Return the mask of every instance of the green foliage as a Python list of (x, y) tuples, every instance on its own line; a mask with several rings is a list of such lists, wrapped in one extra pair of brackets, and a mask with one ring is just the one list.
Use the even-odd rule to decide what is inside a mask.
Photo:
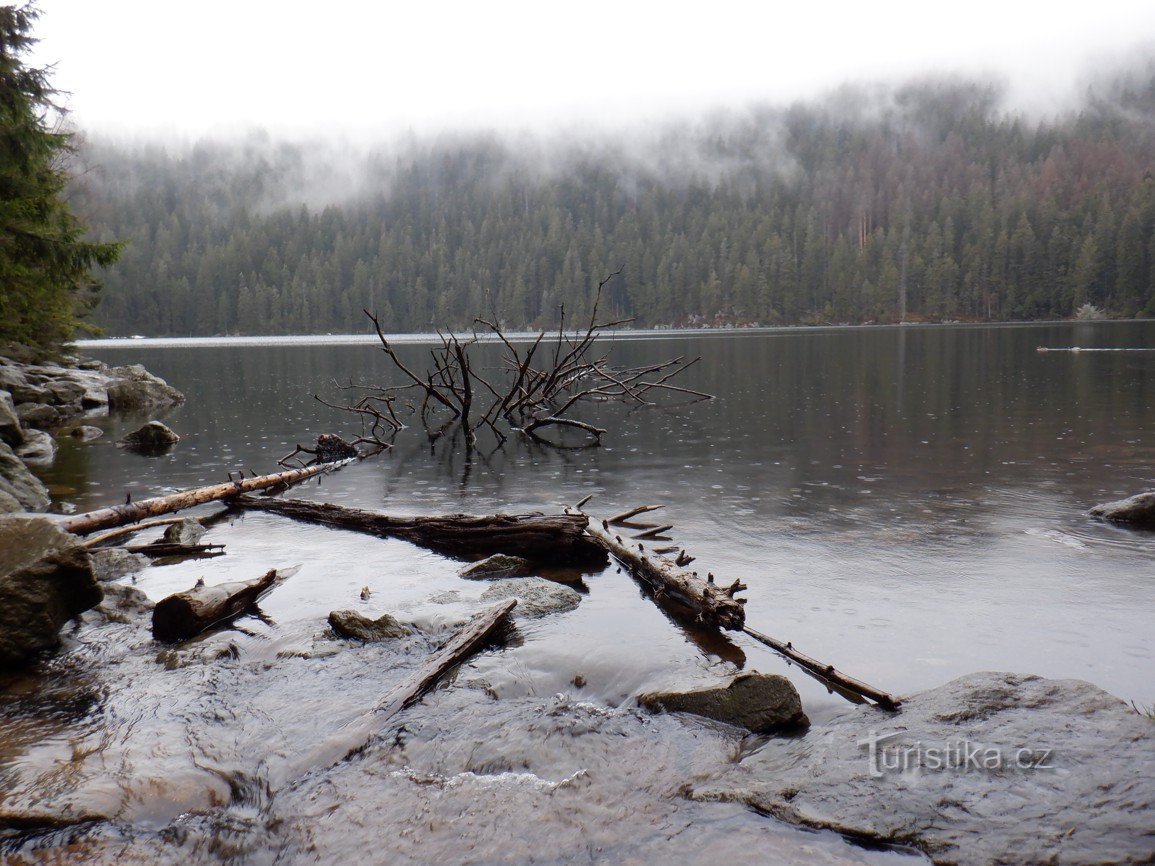
[(94, 305), (96, 285), (90, 277), (93, 267), (111, 265), (118, 256), (120, 245), (85, 242), (83, 228), (71, 212), (63, 196), (68, 179), (61, 162), (71, 151), (70, 135), (48, 128), (48, 118), (58, 111), (45, 70), (28, 68), (21, 58), (35, 41), (29, 34), (38, 12), (30, 6), (0, 6), (0, 339), (46, 348), (55, 347), (72, 335), (78, 319)]
[(133, 238), (133, 246), (109, 276), (100, 321), (114, 332), (161, 334), (348, 332), (367, 328), (361, 308), (376, 309), (390, 332), (468, 327), (475, 314), (497, 315), (510, 327), (549, 327), (563, 302), (571, 322), (583, 316), (598, 278), (623, 267), (602, 309), (655, 325), (1071, 318), (1085, 304), (1119, 317), (1155, 309), (1155, 89), (1134, 77), (1067, 115), (1034, 124), (999, 108), (998, 94), (988, 86), (959, 81), (913, 83), (896, 90), (845, 90), (826, 101), (666, 127), (652, 142), (507, 142), (484, 136), (414, 140), (363, 155), (272, 142), (261, 136), (230, 144), (204, 142), (184, 150), (95, 146), (90, 155), (106, 172), (73, 191), (73, 203), (104, 236)]

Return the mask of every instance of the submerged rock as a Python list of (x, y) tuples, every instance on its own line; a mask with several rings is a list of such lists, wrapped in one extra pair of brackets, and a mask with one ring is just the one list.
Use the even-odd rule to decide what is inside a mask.
[(806, 827), (831, 829), (860, 840), (917, 847), (938, 863), (963, 864), (1012, 863), (1020, 864), (1152, 862), (1155, 852), (1150, 816), (1155, 797), (1155, 722), (1092, 684), (990, 672), (972, 674), (905, 700), (901, 713), (887, 714), (867, 705), (845, 711), (801, 737), (772, 740), (739, 763), (727, 777), (691, 793), (694, 800), (742, 802), (766, 814)]
[(58, 646), (60, 628), (69, 620), (100, 603), (104, 596), (93, 574), (87, 552), (76, 537), (62, 530), (46, 518), (10, 516), (0, 518), (0, 668), (22, 664), (40, 651)]
[(90, 442), (100, 438), (105, 434), (101, 428), (89, 425), (83, 425), (74, 428), (70, 431), (70, 435), (75, 439), (81, 442)]
[(99, 548), (90, 552), (90, 558), (93, 572), (99, 582), (111, 581), (127, 575), (139, 573), (151, 564), (149, 558), (142, 554), (130, 552), (122, 547)]
[(686, 712), (741, 727), (756, 733), (802, 729), (809, 726), (809, 720), (803, 711), (799, 695), (793, 684), (784, 676), (751, 672), (738, 675), (727, 686), (680, 692), (663, 692), (644, 694), (638, 697), (638, 704), (652, 712)]
[(15, 500), (24, 511), (43, 511), (49, 506), (51, 499), (46, 488), (31, 472), (24, 463), (7, 444), (0, 442), (0, 492)]
[(1155, 491), (1138, 494), (1125, 499), (1098, 505), (1090, 509), (1090, 515), (1114, 523), (1145, 529), (1155, 529)]
[(160, 421), (150, 421), (135, 431), (128, 434), (117, 443), (130, 449), (145, 452), (153, 452), (165, 449), (180, 440), (180, 436)]
[(486, 558), (468, 565), (459, 570), (459, 575), (464, 578), (474, 580), (486, 580), (528, 573), (533, 569), (533, 563), (529, 560), (521, 557), (502, 554), (495, 554)]
[(526, 578), (509, 578), (496, 581), (482, 594), (481, 601), (493, 601), (516, 597), (519, 602), (512, 615), (518, 618), (539, 618), (552, 614), (565, 612), (578, 608), (582, 596), (573, 589), (539, 577)]
[(328, 618), (329, 624), (339, 636), (368, 641), (383, 641), (408, 636), (413, 632), (394, 617), (387, 613), (375, 620), (371, 619), (351, 610), (332, 611)]

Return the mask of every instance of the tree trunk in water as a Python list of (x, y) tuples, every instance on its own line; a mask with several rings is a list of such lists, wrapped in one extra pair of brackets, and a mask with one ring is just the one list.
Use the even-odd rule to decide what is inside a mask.
[(339, 463), (319, 464), (305, 468), (249, 478), (138, 501), (71, 516), (59, 522), (60, 527), (75, 534), (82, 535), (99, 530), (123, 525), (213, 501), (231, 498), (244, 493), (282, 485), (290, 485), (343, 465), (350, 461)]
[(548, 563), (605, 563), (605, 551), (585, 532), (586, 517), (577, 515), (496, 515), (482, 516), (454, 515), (399, 517), (329, 504), (295, 500), (258, 499), (254, 497), (238, 497), (232, 504), (237, 507), (265, 511), (308, 522), (385, 537), (397, 537), (452, 556), (465, 556), (502, 553)]
[(360, 751), (382, 730), (391, 718), (415, 703), (441, 679), (445, 673), (481, 649), (500, 627), (507, 623), (509, 614), (517, 604), (517, 599), (511, 599), (476, 615), (416, 669), (384, 696), (375, 708), (361, 715), (276, 774), (274, 785), (290, 782), (311, 771), (328, 768)]
[(155, 639), (166, 642), (174, 642), (184, 640), (243, 613), (280, 581), (277, 570), (271, 570), (261, 577), (250, 581), (233, 582), (211, 586), (200, 584), (189, 590), (166, 597), (157, 604), (153, 610), (152, 629)]

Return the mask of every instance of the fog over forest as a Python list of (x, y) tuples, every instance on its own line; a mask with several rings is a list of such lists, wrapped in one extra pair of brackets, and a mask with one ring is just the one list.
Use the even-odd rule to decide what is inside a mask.
[(1006, 106), (1000, 85), (977, 79), (929, 77), (897, 86), (848, 86), (810, 102), (707, 113), (630, 132), (409, 134), (374, 145), (279, 139), (266, 133), (176, 145), (88, 137), (71, 196), (96, 238), (128, 240), (122, 261), (104, 274), (104, 298), (93, 319), (110, 334), (195, 335), (365, 331), (364, 307), (377, 311), (392, 332), (469, 327), (474, 315), (494, 313), (512, 328), (555, 325), (561, 303), (569, 316), (586, 316), (598, 280), (621, 269), (609, 288), (606, 313), (636, 317), (639, 327), (1065, 318), (1077, 315), (1155, 316), (1155, 64), (1148, 60), (1087, 88), (1078, 106), (1044, 117)]

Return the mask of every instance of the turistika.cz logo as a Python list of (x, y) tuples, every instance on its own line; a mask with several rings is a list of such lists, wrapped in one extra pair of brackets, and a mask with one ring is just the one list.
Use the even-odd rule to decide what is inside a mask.
[(1028, 771), (1053, 769), (1051, 749), (1021, 748), (1006, 750), (1001, 747), (961, 740), (952, 741), (943, 744), (927, 745), (920, 741), (908, 742), (892, 742), (905, 732), (878, 733), (870, 730), (865, 738), (858, 741), (859, 747), (866, 750), (871, 777), (879, 778), (892, 773), (941, 772), (945, 771), (974, 772)]

